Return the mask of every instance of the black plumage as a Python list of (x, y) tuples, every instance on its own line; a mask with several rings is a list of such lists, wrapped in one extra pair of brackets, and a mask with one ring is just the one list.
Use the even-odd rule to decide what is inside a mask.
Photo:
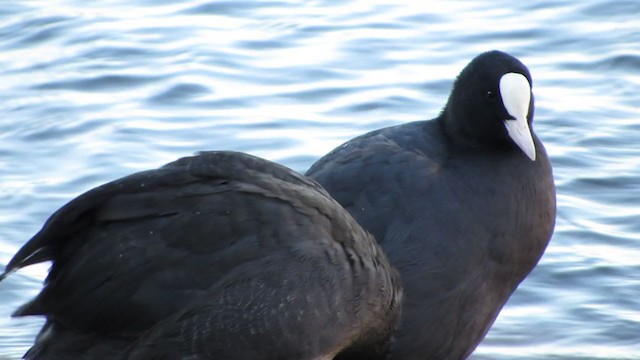
[(503, 52), (491, 51), (480, 55), (468, 64), (456, 80), (446, 106), (437, 118), (380, 129), (350, 140), (316, 162), (306, 173), (325, 187), (329, 193), (349, 211), (363, 227), (373, 234), (392, 263), (401, 273), (405, 294), (402, 319), (390, 359), (461, 359), (467, 357), (483, 338), (512, 292), (538, 262), (551, 237), (555, 221), (555, 190), (550, 163), (542, 144), (531, 129), (534, 109), (530, 73), (520, 61)]
[(95, 188), (73, 200), (52, 215), (39, 233), (23, 246), (7, 266), (3, 278), (16, 269), (51, 259), (52, 267), (40, 295), (16, 311), (16, 316), (45, 315), (47, 321), (26, 358), (47, 359), (320, 359), (383, 358), (400, 311), (401, 288), (398, 277), (371, 236), (315, 182), (287, 168), (255, 157), (235, 152), (212, 152), (184, 158), (154, 170), (137, 173)]

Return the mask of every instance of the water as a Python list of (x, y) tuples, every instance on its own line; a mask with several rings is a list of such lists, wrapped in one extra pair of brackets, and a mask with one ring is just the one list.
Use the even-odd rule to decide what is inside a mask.
[[(91, 187), (133, 172), (154, 167), (200, 150), (229, 149), (249, 152), (303, 171), (317, 158), (349, 138), (375, 128), (434, 117), (446, 101), (452, 80), (466, 63), (481, 51), (497, 48), (519, 57), (533, 72), (537, 107), (535, 129), (546, 145), (555, 170), (559, 210), (555, 235), (540, 264), (511, 299), (472, 359), (640, 359), (640, 55), (640, 1), (535, 1), (515, 3), (507, 1), (239, 1), (117, 1), (87, 2), (76, 0), (4, 2), (0, 12), (0, 266), (6, 264), (14, 252), (37, 231), (52, 211)], [(48, 266), (26, 268), (0, 284), (0, 358), (18, 358), (29, 346), (42, 323), (40, 319), (10, 319), (11, 311), (37, 293)]]

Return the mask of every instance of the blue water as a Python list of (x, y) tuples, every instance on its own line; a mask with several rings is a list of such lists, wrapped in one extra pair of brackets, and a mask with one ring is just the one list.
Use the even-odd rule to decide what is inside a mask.
[[(511, 299), (472, 359), (640, 359), (640, 49), (640, 4), (637, 0), (597, 1), (440, 1), (291, 1), (132, 1), (33, 0), (4, 2), (0, 8), (0, 267), (36, 232), (51, 213), (75, 196), (99, 184), (139, 170), (152, 168), (200, 150), (229, 149), (249, 152), (303, 171), (316, 159), (349, 138), (379, 127), (435, 117), (445, 102), (453, 79), (467, 62), (480, 52), (498, 48), (519, 57), (533, 72), (536, 103), (535, 129), (546, 145), (555, 170), (559, 210), (555, 235), (542, 261)], [(16, 359), (28, 348), (43, 320), (10, 318), (11, 311), (37, 293), (46, 274), (47, 265), (26, 268), (0, 284), (0, 358)]]

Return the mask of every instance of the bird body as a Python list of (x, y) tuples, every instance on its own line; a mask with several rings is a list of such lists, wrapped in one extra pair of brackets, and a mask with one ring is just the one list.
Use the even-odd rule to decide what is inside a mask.
[(51, 259), (52, 267), (41, 294), (18, 310), (15, 315), (45, 315), (47, 321), (26, 358), (43, 359), (85, 358), (90, 359), (256, 359), (383, 358), (400, 311), (400, 280), (371, 236), (315, 182), (284, 167), (243, 153), (211, 152), (181, 159), (158, 169), (134, 174), (91, 190), (68, 203), (50, 217), (42, 229), (10, 261), (3, 276), (23, 266)]
[(402, 319), (390, 359), (465, 359), (483, 338), (513, 291), (538, 262), (551, 237), (555, 221), (555, 190), (551, 167), (543, 145), (532, 131), (533, 104), (530, 73), (518, 60), (504, 53), (494, 51), (480, 55), (468, 65), (457, 79), (448, 102), (441, 114), (433, 120), (414, 122), (377, 130), (348, 141), (317, 161), (306, 173), (325, 187), (330, 194), (347, 209), (362, 226), (372, 233), (402, 277), (404, 292)]

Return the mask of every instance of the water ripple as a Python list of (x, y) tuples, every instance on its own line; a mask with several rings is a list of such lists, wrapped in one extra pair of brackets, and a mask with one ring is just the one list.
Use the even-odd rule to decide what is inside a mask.
[[(521, 58), (532, 70), (536, 100), (535, 128), (551, 156), (558, 192), (557, 231), (542, 261), (513, 296), (472, 359), (626, 359), (638, 357), (640, 338), (640, 220), (640, 117), (640, 60), (637, 1), (474, 1), (436, 2), (392, 1), (228, 1), (194, 0), (183, 2), (141, 0), (135, 3), (121, 1), (95, 2), (89, 7), (77, 0), (9, 2), (0, 9), (0, 66), (3, 70), (0, 85), (0, 228), (0, 260), (4, 264), (56, 208), (85, 190), (128, 173), (154, 167), (200, 150), (231, 149), (253, 153), (304, 171), (314, 160), (349, 138), (375, 128), (435, 117), (444, 105), (456, 74), (475, 54), (491, 49), (503, 49)], [(26, 269), (0, 285), (0, 357), (17, 358), (28, 348), (42, 321), (37, 319), (10, 319), (8, 313), (37, 292), (48, 268), (43, 266)]]

